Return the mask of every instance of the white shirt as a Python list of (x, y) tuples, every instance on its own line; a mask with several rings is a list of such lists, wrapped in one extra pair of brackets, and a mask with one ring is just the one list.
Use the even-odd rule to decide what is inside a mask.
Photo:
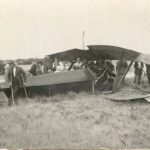
[(138, 68), (141, 69), (142, 67), (142, 66), (141, 62), (138, 62)]
[(74, 65), (75, 69), (81, 69), (82, 63), (83, 62), (76, 62)]
[(16, 67), (13, 68), (13, 74), (15, 78), (16, 75)]
[(65, 67), (64, 69), (64, 65), (63, 62), (59, 62), (59, 64), (56, 68), (56, 72), (59, 72), (64, 71)]

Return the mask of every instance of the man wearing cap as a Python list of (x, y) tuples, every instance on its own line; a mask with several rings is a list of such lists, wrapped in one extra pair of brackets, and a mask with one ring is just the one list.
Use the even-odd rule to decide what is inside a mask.
[(136, 61), (134, 65), (135, 70), (134, 73), (135, 73), (134, 82), (135, 84), (140, 85), (141, 83), (142, 76), (144, 65), (142, 62), (138, 62)]
[(36, 76), (37, 75), (36, 71), (37, 67), (37, 65), (35, 61), (33, 61), (32, 64), (31, 68), (29, 69), (29, 73), (30, 72), (32, 76)]
[(146, 71), (149, 84), (150, 87), (150, 64), (146, 64)]
[(17, 101), (19, 94), (19, 93), (23, 88), (24, 84), (26, 81), (26, 74), (24, 70), (20, 67), (15, 64), (15, 63), (11, 61), (9, 64), (10, 66), (9, 71), (8, 69), (7, 79), (11, 88), (12, 95), (12, 99), (11, 97), (9, 104), (11, 105), (13, 101), (14, 99), (14, 101), (17, 105)]
[[(126, 60), (122, 59), (122, 60), (117, 61), (116, 68), (116, 81), (117, 81), (122, 77), (128, 66), (128, 64)], [(123, 78), (122, 83), (123, 84), (125, 84), (125, 78)]]
[(4, 68), (5, 68), (4, 74), (5, 78), (5, 83), (8, 83), (7, 77), (8, 75), (9, 67), (9, 63), (7, 63)]

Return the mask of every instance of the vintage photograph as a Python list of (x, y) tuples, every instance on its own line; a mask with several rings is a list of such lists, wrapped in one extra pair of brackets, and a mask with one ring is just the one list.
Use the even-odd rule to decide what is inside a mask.
[(150, 0), (0, 0), (0, 149), (101, 149), (117, 149), (150, 148), (150, 47)]

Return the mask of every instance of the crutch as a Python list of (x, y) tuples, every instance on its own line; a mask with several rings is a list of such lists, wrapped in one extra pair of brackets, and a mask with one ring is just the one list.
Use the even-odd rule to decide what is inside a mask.
[(25, 94), (26, 98), (28, 98), (28, 96), (26, 88), (24, 84), (23, 83), (23, 87)]
[(14, 106), (14, 92), (12, 84), (12, 81), (10, 87), (11, 89), (11, 93), (12, 103)]
[[(24, 84), (25, 83), (23, 83), (23, 87), (26, 98), (28, 98), (28, 96), (26, 88)], [(22, 82), (23, 82), (22, 73), (21, 76)]]

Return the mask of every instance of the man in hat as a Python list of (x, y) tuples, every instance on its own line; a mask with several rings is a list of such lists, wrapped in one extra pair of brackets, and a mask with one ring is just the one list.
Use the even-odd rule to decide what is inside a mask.
[(135, 70), (134, 73), (135, 73), (134, 82), (135, 84), (140, 85), (141, 83), (142, 76), (144, 65), (142, 62), (138, 62), (136, 61), (134, 65)]
[(32, 64), (31, 68), (29, 70), (29, 74), (30, 72), (32, 76), (36, 76), (37, 75), (36, 71), (37, 67), (37, 65), (35, 61), (33, 61)]
[(36, 71), (36, 75), (40, 75), (44, 73), (44, 67), (43, 62), (38, 62), (37, 64)]
[[(113, 86), (113, 90), (117, 90), (119, 88), (118, 85), (119, 80), (122, 78), (128, 66), (128, 65), (127, 61), (121, 58), (121, 60), (117, 61), (116, 66), (116, 74), (115, 81)], [(123, 86), (125, 83), (125, 77), (124, 77), (121, 82), (120, 85), (121, 86)]]
[(9, 63), (7, 63), (4, 68), (5, 68), (4, 74), (5, 78), (5, 83), (8, 83), (7, 77), (8, 75), (9, 67)]
[(10, 106), (11, 105), (13, 101), (17, 104), (18, 97), (23, 88), (26, 81), (26, 74), (24, 70), (20, 67), (16, 65), (12, 60), (11, 62), (9, 62), (10, 67), (9, 68), (7, 76), (7, 79), (11, 88), (12, 97), (9, 102)]

